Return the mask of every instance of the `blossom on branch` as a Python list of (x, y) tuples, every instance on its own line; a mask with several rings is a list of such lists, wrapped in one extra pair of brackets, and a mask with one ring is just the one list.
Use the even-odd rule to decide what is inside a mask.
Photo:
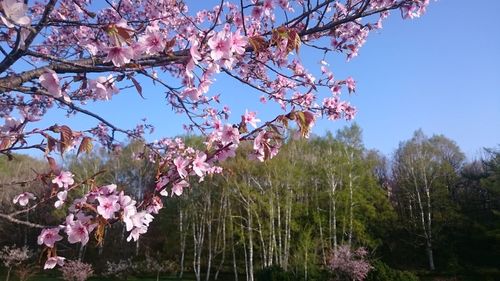
[(63, 188), (67, 189), (70, 186), (74, 184), (74, 178), (73, 180), (74, 175), (71, 172), (67, 171), (61, 171), (59, 175), (52, 180), (52, 183), (57, 184), (59, 188)]
[(29, 202), (29, 200), (35, 200), (36, 198), (33, 193), (28, 192), (24, 192), (14, 197), (12, 201), (14, 204), (18, 204), (21, 206), (26, 206)]

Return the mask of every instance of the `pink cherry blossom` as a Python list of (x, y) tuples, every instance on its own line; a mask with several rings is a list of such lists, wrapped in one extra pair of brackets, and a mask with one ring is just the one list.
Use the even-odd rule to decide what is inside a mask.
[(179, 156), (180, 157), (175, 158), (173, 162), (178, 172), (180, 177), (183, 178), (187, 177), (188, 173), (186, 169), (186, 168), (189, 163), (189, 161), (188, 160), (184, 158)]
[(140, 235), (145, 234), (147, 232), (147, 228), (141, 228), (137, 227), (133, 229), (127, 238), (127, 241), (130, 242), (131, 240), (136, 241), (138, 240)]
[(246, 110), (244, 116), (244, 120), (245, 122), (250, 124), (251, 125), (255, 128), (257, 128), (257, 123), (260, 122), (261, 122), (261, 120), (256, 118), (256, 113), (254, 112), (248, 112), (248, 110)]
[(125, 224), (127, 232), (132, 230), (134, 226), (133, 217), (137, 214), (137, 210), (135, 206), (136, 205), (128, 205), (130, 206), (126, 206), (123, 210), (123, 214), (122, 219)]
[(134, 53), (132, 49), (128, 47), (114, 46), (116, 47), (111, 47), (106, 50), (108, 54), (104, 62), (108, 62), (111, 61), (116, 67), (120, 67), (130, 62), (130, 60), (134, 58)]
[(121, 206), (118, 202), (119, 197), (115, 195), (112, 195), (108, 196), (99, 196), (97, 199), (99, 203), (99, 206), (97, 206), (97, 212), (105, 219), (110, 219), (114, 217), (114, 213), (120, 210)]
[(226, 38), (225, 32), (221, 31), (209, 39), (208, 44), (211, 49), (211, 53), (210, 54), (213, 60), (217, 61), (223, 58), (228, 59), (231, 57), (231, 48), (232, 48), (230, 39)]
[(18, 195), (13, 198), (13, 202), (14, 204), (18, 204), (21, 206), (26, 206), (29, 202), (29, 200), (33, 200), (37, 198), (32, 193), (28, 192), (24, 192)]
[(86, 226), (82, 224), (81, 220), (77, 220), (72, 222), (66, 226), (66, 233), (68, 236), (68, 242), (73, 244), (79, 242), (83, 245), (87, 244), (89, 240), (89, 231)]
[(356, 85), (354, 79), (352, 77), (348, 77), (346, 80), (346, 82), (349, 93), (351, 93), (355, 91)]
[(200, 98), (202, 94), (197, 88), (193, 87), (188, 87), (184, 89), (183, 94), (184, 96), (188, 97), (193, 101), (198, 101)]
[(244, 54), (246, 50), (246, 46), (248, 42), (247, 38), (241, 35), (240, 32), (242, 32), (238, 29), (237, 31), (231, 34), (231, 39), (230, 37), (231, 43), (231, 51), (240, 55), (242, 55)]
[(147, 54), (154, 54), (163, 52), (165, 48), (165, 41), (161, 33), (157, 30), (151, 30), (147, 32), (145, 36), (141, 37), (140, 41), (144, 50)]
[(239, 137), (240, 139), (238, 128), (233, 127), (232, 125), (226, 124), (223, 128), (221, 134), (221, 141), (223, 145), (230, 144), (228, 143), (238, 144), (239, 142)]
[(26, 5), (22, 1), (16, 0), (2, 0), (1, 5), (6, 17), (0, 16), (0, 18), (5, 25), (10, 28), (16, 27), (12, 23), (22, 26), (27, 26), (31, 23), (31, 19), (26, 15), (28, 9)]
[(110, 75), (107, 77), (101, 76), (94, 80), (90, 80), (89, 83), (89, 89), (94, 92), (95, 95), (98, 99), (103, 100), (109, 100), (111, 99), (113, 94), (117, 94), (119, 91), (114, 84), (114, 79), (112, 75)]
[(176, 183), (172, 188), (172, 195), (174, 194), (178, 196), (182, 195), (183, 191), (184, 188), (189, 187), (189, 183), (184, 180), (181, 181)]
[(154, 196), (151, 200), (151, 204), (149, 204), (147, 208), (147, 212), (154, 214), (158, 214), (159, 212), (163, 207), (163, 202), (162, 202), (160, 197), (156, 196)]
[(48, 258), (44, 265), (44, 269), (53, 269), (56, 265), (63, 266), (64, 264), (65, 258), (63, 257), (58, 256), (54, 256), (49, 258)]
[(131, 232), (127, 239), (127, 241), (128, 241), (132, 240), (137, 241), (140, 235), (146, 233), (148, 229), (149, 225), (152, 221), (153, 220), (153, 216), (145, 211), (144, 211), (136, 213), (132, 216), (131, 217), (132, 222), (134, 227)]
[(57, 197), (58, 199), (54, 204), (55, 208), (60, 208), (65, 203), (67, 196), (67, 191), (65, 190), (57, 193)]
[(196, 172), (194, 173), (200, 177), (203, 177), (204, 173), (208, 170), (210, 166), (209, 164), (205, 162), (207, 158), (207, 156), (205, 153), (201, 152), (202, 153), (197, 154), (195, 159), (194, 159), (192, 163), (193, 167), (193, 171)]
[(52, 180), (52, 184), (53, 183), (57, 184), (59, 188), (67, 188), (73, 184), (74, 184), (74, 178), (73, 180), (74, 175), (71, 172), (67, 171), (61, 171), (59, 175)]
[(110, 195), (114, 194), (117, 188), (117, 185), (113, 184), (108, 185), (102, 186), (99, 189), (99, 193), (103, 195)]
[(43, 229), (41, 233), (38, 237), (38, 244), (41, 245), (43, 244), (50, 248), (54, 247), (55, 242), (62, 240), (62, 236), (59, 235), (60, 228), (48, 228), (47, 229)]
[(46, 70), (39, 78), (39, 80), (42, 86), (43, 87), (47, 90), (49, 94), (57, 98), (62, 96), (61, 88), (59, 79), (56, 73), (56, 72), (51, 69), (46, 69)]
[(118, 201), (122, 209), (128, 206), (135, 205), (136, 203), (137, 202), (130, 197), (131, 196), (125, 195), (123, 191), (122, 190), (119, 194), (119, 198)]
[(5, 122), (3, 126), (0, 126), (0, 132), (4, 132), (7, 133), (13, 131), (15, 131), (21, 123), (20, 121), (16, 120), (16, 118), (10, 116), (6, 116), (2, 118), (4, 118), (4, 122)]
[(199, 51), (198, 48), (199, 48), (199, 44), (198, 41), (194, 38), (193, 38), (189, 40), (191, 44), (190, 51), (191, 58), (194, 62), (196, 65), (201, 59), (202, 61), (202, 56)]
[(223, 161), (227, 159), (227, 158), (231, 158), (236, 156), (236, 153), (237, 145), (230, 145), (230, 146), (220, 151), (217, 155), (217, 160), (219, 161)]

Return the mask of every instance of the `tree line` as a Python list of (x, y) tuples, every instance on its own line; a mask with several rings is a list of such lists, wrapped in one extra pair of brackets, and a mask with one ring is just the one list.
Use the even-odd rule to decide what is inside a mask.
[[(383, 279), (383, 271), (418, 271), (484, 274), (499, 274), (491, 269), (500, 268), (500, 150), (485, 148), (482, 158), (467, 161), (456, 143), (443, 135), (428, 136), (418, 129), (409, 140), (401, 142), (390, 158), (363, 146), (361, 127), (354, 124), (322, 137), (313, 136), (308, 140), (289, 139), (275, 158), (262, 164), (248, 159), (247, 152), (253, 148), (242, 146), (234, 159), (226, 160), (223, 174), (213, 175), (183, 191), (183, 196), (173, 196), (164, 201), (165, 206), (150, 231), (136, 243), (127, 242), (123, 224), (115, 224), (106, 229), (102, 243), (83, 247), (67, 244), (64, 250), (66, 256), (92, 263), (96, 272), (105, 272), (107, 265), (154, 259), (169, 262), (169, 273), (197, 280), (265, 280), (267, 274), (288, 274), (292, 280), (355, 280), (364, 267), (355, 258), (355, 253), (367, 252), (357, 258), (366, 261), (369, 280), (397, 280), (393, 278)], [(157, 168), (155, 163), (133, 158), (144, 152), (140, 143), (130, 143), (110, 154), (96, 149), (89, 155), (64, 158), (64, 164), (82, 180), (100, 172), (95, 181), (115, 183), (140, 200), (145, 195)], [(16, 155), (12, 161), (0, 157), (1, 214), (13, 211), (12, 197), (27, 186), (36, 194), (40, 184), (17, 181), (36, 176), (37, 169), (44, 169), (42, 162), (27, 156)], [(6, 220), (0, 220), (0, 245), (25, 245), (35, 250), (37, 231)], [(48, 225), (64, 217), (64, 210), (55, 211), (51, 208), (42, 208), (25, 216), (35, 216)], [(185, 137), (186, 145), (201, 148), (202, 140), (196, 137)], [(416, 276), (404, 273), (408, 281)]]

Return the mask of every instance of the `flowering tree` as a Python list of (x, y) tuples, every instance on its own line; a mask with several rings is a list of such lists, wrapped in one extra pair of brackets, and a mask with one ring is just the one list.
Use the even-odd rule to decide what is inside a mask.
[(349, 280), (362, 281), (367, 277), (368, 273), (372, 268), (370, 264), (366, 259), (367, 252), (363, 247), (354, 250), (348, 245), (341, 245), (331, 253), (328, 262), (328, 267), (335, 275), (335, 280)]
[[(0, 153), (12, 157), (13, 152), (33, 149), (45, 152), (50, 170), (24, 182), (41, 181), (46, 185), (45, 195), (39, 199), (27, 191), (12, 199), (23, 208), (11, 214), (0, 214), (2, 218), (42, 229), (37, 243), (46, 247), (47, 256), (45, 269), (64, 264), (64, 258), (57, 255), (56, 244), (64, 239), (71, 243), (88, 244), (91, 232), (100, 243), (106, 226), (120, 221), (125, 224), (129, 241), (139, 239), (163, 205), (161, 196), (180, 196), (193, 180), (201, 181), (208, 175), (222, 172), (219, 162), (235, 155), (235, 151), (242, 142), (251, 142), (254, 149), (248, 156), (261, 162), (277, 154), (289, 122), (296, 122), (302, 136), (307, 137), (317, 117), (353, 119), (356, 109), (341, 98), (342, 93), (356, 91), (354, 78), (337, 78), (329, 68), (328, 57), (329, 53), (344, 53), (349, 60), (357, 56), (370, 31), (380, 29), (391, 9), (406, 18), (418, 17), (424, 12), (430, 0), (324, 0), (320, 1), (282, 0), (221, 1), (211, 9), (192, 12), (182, 0), (118, 0), (92, 4), (90, 0), (44, 0), (36, 1), (2, 0), (0, 34), (0, 116), (5, 122), (0, 128)], [(199, 150), (185, 145), (182, 140), (165, 138), (145, 145), (144, 153), (137, 155), (156, 164), (155, 185), (148, 187), (148, 192), (139, 203), (113, 184), (98, 187), (91, 178), (76, 183), (71, 172), (59, 168), (52, 155), (75, 148), (78, 154), (90, 151), (96, 142), (113, 150), (120, 135), (133, 140), (142, 139), (146, 131), (154, 129), (150, 124), (140, 124), (133, 128), (120, 128), (89, 109), (88, 104), (95, 102), (111, 102), (114, 96), (129, 88), (135, 89), (141, 97), (145, 84), (155, 85), (155, 90), (162, 93), (172, 110), (186, 117), (185, 130), (198, 132), (205, 137), (205, 149)], [(277, 103), (284, 112), (271, 120), (261, 121), (254, 111), (248, 110), (241, 114), (241, 123), (229, 123), (230, 108), (220, 105), (223, 97), (211, 94), (210, 89), (218, 76), (227, 76), (260, 93), (261, 103)], [(52, 227), (22, 220), (17, 217), (42, 204), (53, 204), (54, 208), (67, 207), (69, 213), (61, 225)], [(43, 118), (49, 110), (81, 115), (95, 121), (95, 125), (84, 130), (77, 131), (66, 125), (55, 124), (45, 128), (35, 128), (35, 123)], [(318, 52), (318, 71), (308, 71), (300, 59), (299, 53)], [(90, 191), (69, 202), (68, 193), (83, 186)]]

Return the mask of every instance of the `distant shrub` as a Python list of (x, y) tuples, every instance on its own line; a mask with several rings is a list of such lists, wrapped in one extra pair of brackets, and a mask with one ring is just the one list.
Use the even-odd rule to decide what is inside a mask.
[(94, 274), (93, 269), (91, 264), (86, 263), (79, 261), (67, 261), (64, 266), (60, 268), (60, 270), (62, 274), (62, 278), (67, 281), (84, 281), (91, 277)]
[(9, 281), (12, 269), (14, 269), (18, 276), (19, 280), (23, 281), (29, 279), (37, 269), (30, 262), (31, 258), (33, 257), (34, 253), (25, 246), (19, 248), (15, 246), (6, 246), (0, 250), (0, 260), (7, 269), (7, 275), (5, 279), (7, 281)]
[(367, 277), (366, 281), (419, 281), (419, 279), (416, 275), (412, 273), (407, 271), (403, 271), (391, 268), (386, 264), (380, 261), (376, 261), (372, 264), (373, 268), (369, 273)]
[(108, 261), (106, 263), (106, 268), (104, 272), (103, 271), (103, 276), (110, 278), (121, 280), (127, 280), (129, 276), (133, 273), (133, 264), (130, 258), (126, 260), (119, 260), (117, 263)]

